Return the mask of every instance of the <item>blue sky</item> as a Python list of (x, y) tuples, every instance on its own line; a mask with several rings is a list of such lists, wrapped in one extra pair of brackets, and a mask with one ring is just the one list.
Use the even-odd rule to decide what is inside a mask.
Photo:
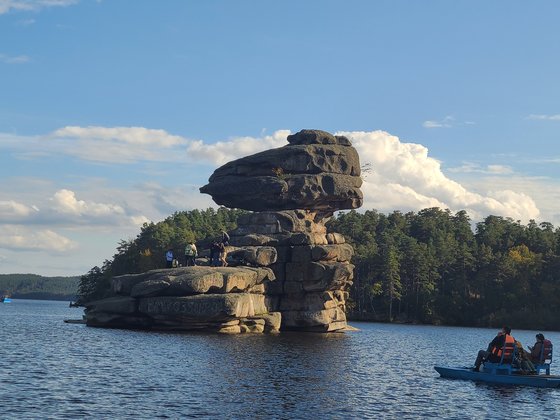
[(78, 275), (112, 256), (119, 240), (135, 237), (144, 221), (159, 221), (175, 211), (213, 206), (211, 199), (197, 192), (215, 168), (231, 159), (286, 144), (286, 136), (303, 128), (317, 128), (349, 136), (358, 150), (363, 164), (369, 163), (374, 170), (364, 178), (365, 209), (413, 211), (430, 206), (467, 210), (475, 223), (491, 213), (527, 222), (532, 219), (560, 224), (560, 82), (560, 3), (555, 1), (308, 1), (68, 0), (0, 0), (0, 273), (29, 272), (46, 275)]

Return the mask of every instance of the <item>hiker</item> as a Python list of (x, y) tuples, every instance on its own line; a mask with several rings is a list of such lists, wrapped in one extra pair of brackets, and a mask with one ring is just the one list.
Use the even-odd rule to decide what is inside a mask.
[(210, 265), (213, 266), (219, 266), (220, 264), (220, 247), (218, 242), (217, 241), (213, 241), (210, 247)]
[(195, 260), (198, 254), (197, 249), (195, 244), (191, 242), (190, 242), (186, 245), (184, 253), (185, 257), (185, 266), (193, 266), (197, 265)]
[(533, 347), (529, 346), (531, 362), (535, 363), (543, 363), (545, 358), (552, 349), (552, 344), (550, 340), (546, 339), (542, 333), (538, 333), (536, 336), (536, 342)]
[(227, 232), (223, 231), (222, 232), (222, 238), (221, 242), (225, 245), (223, 246), (227, 246), (229, 245), (230, 237)]
[(481, 364), (485, 361), (489, 361), (495, 363), (499, 362), (501, 358), (504, 344), (508, 343), (515, 344), (515, 339), (511, 335), (511, 328), (507, 326), (504, 326), (494, 339), (489, 343), (487, 350), (479, 350), (473, 371), (479, 372)]
[(172, 268), (173, 266), (173, 259), (174, 261), (173, 251), (172, 249), (168, 249), (165, 255), (166, 261), (166, 268)]
[(219, 266), (223, 267), (227, 266), (226, 258), (227, 254), (224, 242), (220, 242), (217, 244), (218, 252), (218, 257), (217, 266)]

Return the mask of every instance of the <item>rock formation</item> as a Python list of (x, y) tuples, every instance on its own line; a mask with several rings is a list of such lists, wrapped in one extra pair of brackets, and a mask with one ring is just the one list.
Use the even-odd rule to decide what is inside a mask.
[(280, 325), (280, 313), (269, 313), (270, 299), (263, 294), (267, 285), (276, 279), (271, 269), (246, 267), (214, 267), (196, 266), (154, 270), (145, 273), (124, 275), (112, 278), (111, 285), (113, 296), (102, 300), (91, 302), (86, 305), (86, 320), (88, 325), (103, 327), (181, 330), (209, 330), (227, 333), (254, 332), (278, 332)]
[(112, 297), (88, 304), (86, 311), (86, 321), (91, 326), (185, 330), (202, 329), (228, 333), (251, 332), (275, 332), (279, 329), (328, 332), (346, 329), (345, 304), (353, 275), (353, 266), (350, 262), (353, 251), (340, 234), (327, 232), (325, 224), (336, 210), (360, 208), (362, 200), (359, 156), (347, 138), (318, 130), (303, 130), (288, 137), (288, 145), (249, 156), (230, 162), (217, 169), (200, 192), (210, 194), (217, 204), (253, 211), (239, 218), (237, 228), (231, 232), (228, 256), (229, 267), (182, 267), (116, 277), (112, 279)]
[(209, 179), (209, 183), (199, 190), (204, 193), (210, 194), (216, 203), (231, 208), (238, 208), (255, 211), (306, 209), (317, 211), (332, 211), (357, 208), (361, 206), (363, 199), (360, 189), (361, 184), (359, 156), (346, 137), (332, 135), (320, 130), (303, 130), (296, 134), (288, 136), (289, 145), (259, 153), (230, 162), (217, 169)]

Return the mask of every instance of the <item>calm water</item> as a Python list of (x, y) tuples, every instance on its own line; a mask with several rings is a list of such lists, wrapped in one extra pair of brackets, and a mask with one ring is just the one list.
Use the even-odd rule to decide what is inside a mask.
[[(354, 323), (360, 332), (327, 335), (286, 333), (274, 336), (149, 333), (120, 330), (105, 330), (63, 323), (64, 318), (81, 318), (81, 309), (69, 308), (67, 302), (14, 300), (12, 304), (0, 304), (0, 329), (3, 333), (0, 348), (0, 418), (144, 418), (256, 418), (260, 419), (325, 418), (481, 418), (513, 416), (517, 418), (560, 418), (560, 390), (483, 385), (470, 382), (440, 379), (433, 369), (434, 363), (462, 366), (472, 364), (476, 351), (493, 337), (495, 330), (442, 327)], [(513, 331), (524, 344), (533, 344), (534, 331)], [(560, 344), (560, 333), (548, 333), (553, 342)], [(560, 372), (560, 364), (552, 370)]]

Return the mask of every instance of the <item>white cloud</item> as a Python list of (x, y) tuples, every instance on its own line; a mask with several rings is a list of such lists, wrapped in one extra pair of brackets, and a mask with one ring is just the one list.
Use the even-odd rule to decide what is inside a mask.
[(441, 120), (428, 120), (423, 122), (422, 126), (425, 128), (449, 128), (453, 126), (455, 119), (455, 118), (451, 116), (447, 116)]
[(12, 220), (16, 220), (27, 216), (34, 210), (33, 207), (29, 207), (21, 203), (19, 203), (13, 200), (9, 200), (7, 201), (0, 201), (0, 219), (4, 221)]
[(15, 225), (0, 225), (0, 248), (12, 250), (37, 251), (44, 251), (48, 253), (59, 253), (75, 249), (79, 244), (49, 229), (37, 230), (27, 227)]
[[(538, 218), (539, 210), (531, 197), (526, 194), (509, 190), (472, 192), (468, 190), (461, 184), (448, 178), (442, 171), (440, 162), (428, 155), (428, 149), (422, 145), (402, 142), (396, 137), (382, 131), (372, 132), (345, 132), (337, 133), (349, 137), (359, 153), (362, 165), (370, 163), (372, 170), (365, 179), (363, 187), (365, 208), (374, 208), (381, 211), (404, 210), (419, 210), (426, 207), (434, 206), (449, 208), (453, 211), (466, 209), (474, 220), (478, 220), (490, 214), (508, 217), (525, 221)], [(489, 170), (497, 172), (504, 169), (496, 165)]]
[(93, 126), (85, 127), (67, 126), (59, 129), (48, 135), (42, 136), (19, 136), (5, 133), (0, 135), (0, 149), (9, 150), (19, 158), (28, 160), (42, 158), (52, 155), (63, 155), (72, 156), (83, 160), (104, 163), (171, 162), (184, 164), (189, 163), (209, 163), (213, 165), (220, 165), (237, 158), (287, 144), (286, 140), (289, 130), (280, 130), (269, 136), (261, 137), (236, 137), (209, 145), (200, 140), (193, 140), (166, 132), (165, 130), (151, 129), (140, 127), (101, 127)]
[(22, 64), (31, 61), (29, 57), (25, 55), (13, 56), (9, 56), (4, 54), (0, 54), (0, 62), (7, 64)]
[(77, 4), (80, 0), (0, 0), (0, 15), (7, 13), (11, 11), (38, 11), (44, 8), (53, 7), (63, 7), (72, 5)]
[(220, 141), (213, 144), (205, 144), (201, 141), (197, 141), (190, 144), (188, 148), (188, 155), (194, 159), (202, 159), (218, 165), (221, 165), (231, 160), (269, 149), (283, 146), (287, 144), (286, 138), (290, 134), (290, 130), (278, 130), (272, 135), (259, 138), (249, 137), (239, 137), (233, 138), (227, 141)]
[(560, 121), (560, 114), (554, 114), (550, 115), (546, 114), (532, 114), (527, 117), (527, 119), (534, 120), (545, 120), (556, 121)]
[[(414, 210), (432, 206), (447, 207), (453, 210), (467, 209), (474, 219), (493, 214), (524, 220), (539, 217), (539, 210), (530, 195), (506, 188), (502, 191), (470, 190), (445, 175), (439, 161), (429, 156), (427, 148), (419, 144), (403, 143), (396, 137), (382, 131), (368, 132), (347, 132), (339, 133), (349, 137), (360, 153), (362, 164), (371, 164), (372, 172), (366, 176), (363, 188), (366, 207), (386, 211), (395, 209)], [(214, 167), (237, 158), (275, 147), (283, 146), (290, 131), (281, 130), (264, 137), (237, 137), (211, 144), (170, 134), (163, 130), (155, 130), (138, 127), (63, 127), (47, 137), (16, 137), (4, 135), (8, 142), (0, 141), (0, 146), (19, 153), (29, 149), (37, 153), (60, 153), (83, 159), (118, 163), (141, 162), (173, 162), (188, 168), (190, 164), (210, 163), (209, 175)], [(206, 207), (213, 203), (205, 196), (198, 193), (198, 186), (165, 188), (155, 183), (139, 187), (136, 191), (114, 191), (113, 197), (119, 197), (119, 203), (78, 198), (74, 192), (67, 189), (57, 191), (45, 208), (44, 202), (33, 203), (42, 209), (40, 217), (53, 223), (100, 224), (111, 225), (137, 223), (141, 220), (164, 217), (178, 210)], [(487, 175), (512, 175), (513, 169), (504, 165), (488, 165), (484, 167), (467, 162), (461, 168), (452, 168), (448, 173), (479, 173)]]
[(55, 150), (59, 153), (71, 155), (85, 160), (115, 163), (130, 163), (140, 161), (185, 161), (185, 150), (190, 141), (182, 137), (170, 134), (163, 130), (151, 129), (140, 127), (98, 127), (94, 126), (84, 127), (69, 126), (57, 130), (50, 135), (41, 139), (43, 146), (50, 150)]
[(446, 170), (451, 173), (475, 173), (486, 174), (505, 175), (509, 175), (513, 173), (513, 169), (507, 165), (491, 164), (484, 167), (476, 163), (466, 162), (462, 166), (449, 168)]
[(52, 200), (54, 204), (53, 208), (60, 213), (81, 216), (87, 216), (96, 217), (105, 216), (122, 215), (125, 213), (123, 208), (117, 205), (92, 202), (88, 202), (76, 199), (75, 193), (72, 191), (63, 189), (56, 192)]

